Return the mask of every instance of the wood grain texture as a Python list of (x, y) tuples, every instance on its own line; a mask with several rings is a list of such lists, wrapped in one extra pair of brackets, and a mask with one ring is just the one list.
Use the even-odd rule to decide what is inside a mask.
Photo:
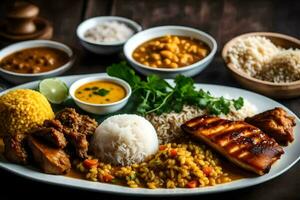
[[(139, 0), (38, 0), (31, 0), (41, 6), (41, 15), (53, 22), (55, 30), (54, 38), (70, 45), (74, 48), (78, 56), (77, 63), (67, 74), (78, 74), (104, 72), (107, 65), (117, 62), (123, 58), (119, 55), (107, 56), (100, 56), (88, 52), (81, 47), (75, 33), (77, 25), (84, 19), (96, 16), (107, 15), (116, 15), (131, 18), (139, 23), (145, 28), (162, 25), (181, 25), (194, 27), (209, 33), (218, 41), (219, 49), (211, 65), (193, 79), (197, 82), (201, 83), (218, 84), (242, 88), (231, 76), (226, 69), (221, 56), (220, 51), (225, 43), (232, 38), (243, 33), (255, 31), (270, 31), (283, 33), (300, 38), (300, 0), (253, 0), (249, 1), (241, 0)], [(207, 200), (215, 199), (248, 200), (264, 200), (299, 199), (300, 177), (300, 162), (282, 176), (263, 184), (245, 189), (225, 193), (201, 196), (166, 198), (170, 199), (195, 199), (203, 198)], [(6, 185), (1, 188), (0, 199), (10, 199), (21, 194), (25, 196), (53, 197), (58, 199), (57, 194), (85, 199), (89, 198), (98, 199), (141, 199), (132, 197), (122, 197), (114, 195), (84, 191), (39, 183), (22, 178), (0, 169), (0, 180)], [(290, 100), (280, 101), (300, 117), (300, 98)], [(4, 9), (10, 0), (2, 0), (0, 4), (0, 17), (3, 16)]]

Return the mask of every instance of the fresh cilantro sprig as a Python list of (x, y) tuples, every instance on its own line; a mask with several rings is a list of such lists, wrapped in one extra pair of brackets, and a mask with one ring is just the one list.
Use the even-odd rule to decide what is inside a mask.
[(156, 75), (149, 75), (144, 82), (124, 61), (117, 64), (113, 64), (107, 68), (108, 75), (125, 80), (132, 87), (133, 93), (131, 100), (136, 104), (136, 113), (143, 115), (151, 113), (155, 113), (158, 114), (172, 112), (170, 111), (180, 112), (184, 105), (192, 105), (197, 106), (202, 109), (206, 109), (209, 113), (217, 115), (224, 114), (228, 114), (230, 111), (230, 106), (233, 105), (238, 110), (242, 108), (244, 104), (244, 100), (240, 97), (237, 99), (227, 99), (223, 97), (213, 97), (210, 93), (203, 90), (202, 89), (198, 90), (195, 88), (193, 79), (179, 74), (175, 79), (175, 86), (171, 86), (168, 82)]

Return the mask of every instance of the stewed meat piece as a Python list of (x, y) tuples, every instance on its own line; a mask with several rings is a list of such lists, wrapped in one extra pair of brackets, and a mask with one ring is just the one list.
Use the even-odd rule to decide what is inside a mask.
[(98, 124), (97, 123), (95, 120), (86, 115), (81, 115), (81, 123), (79, 125), (78, 132), (82, 133), (88, 136), (90, 136), (90, 135), (94, 134), (94, 133), (96, 129)]
[(48, 127), (43, 127), (35, 130), (31, 135), (34, 137), (36, 137), (42, 140), (48, 144), (54, 147), (62, 149), (66, 147), (67, 143), (67, 142), (63, 133), (51, 127), (47, 128)]
[(87, 156), (89, 144), (86, 138), (86, 135), (83, 134), (75, 131), (67, 131), (69, 132), (65, 132), (67, 139), (71, 145), (71, 146), (75, 151), (76, 155), (80, 158), (86, 158)]
[(58, 131), (62, 132), (63, 130), (63, 126), (59, 120), (51, 119), (53, 120), (45, 120), (43, 124), (45, 126), (43, 127), (53, 128), (57, 130)]
[(71, 168), (71, 164), (70, 160), (68, 156), (62, 149), (58, 149), (47, 146), (37, 139), (30, 136), (28, 138), (28, 143), (33, 155), (33, 159), (37, 165), (41, 168), (43, 172), (50, 174), (56, 174), (58, 175), (67, 173), (70, 169)]
[(289, 142), (291, 142), (294, 140), (293, 129), (296, 124), (295, 122), (295, 118), (292, 116), (288, 115), (288, 114), (284, 109), (277, 107), (275, 108), (256, 115), (252, 117), (249, 117), (245, 119), (246, 122), (253, 125), (257, 127), (273, 138), (280, 144), (287, 146)]
[(71, 108), (66, 108), (56, 114), (56, 120), (59, 120), (63, 126), (63, 130), (62, 130), (65, 135), (71, 146), (75, 151), (77, 156), (80, 158), (85, 158), (87, 157), (88, 147), (89, 144), (87, 138), (88, 137), (93, 134), (97, 126), (97, 122), (93, 119), (86, 115), (81, 115), (77, 113), (75, 109)]
[(22, 165), (28, 164), (28, 153), (25, 147), (26, 145), (26, 134), (17, 133), (17, 134), (6, 136), (4, 137), (3, 141), (5, 145), (4, 154), (5, 158), (11, 162), (19, 164), (24, 164)]
[(65, 108), (56, 114), (56, 120), (59, 120), (63, 126), (65, 130), (68, 129), (72, 129), (70, 130), (75, 131), (81, 133), (85, 135), (92, 135), (96, 129), (97, 125), (97, 122), (93, 119), (86, 115), (81, 115), (77, 113), (75, 109), (71, 108)]

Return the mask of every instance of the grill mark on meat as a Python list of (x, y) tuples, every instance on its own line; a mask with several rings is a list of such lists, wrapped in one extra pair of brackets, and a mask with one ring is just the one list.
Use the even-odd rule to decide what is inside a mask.
[[(272, 163), (279, 159), (281, 154), (283, 153), (283, 149), (271, 138), (255, 127), (242, 121), (238, 121), (234, 122), (229, 120), (225, 120), (218, 118), (218, 120), (210, 119), (206, 116), (200, 116), (189, 121), (182, 125), (182, 129), (186, 132), (190, 133), (203, 141), (217, 150), (239, 166), (257, 173), (261, 175), (269, 170)], [(209, 117), (213, 119), (217, 117)], [(196, 123), (198, 119), (199, 123)], [(213, 124), (216, 126), (212, 126), (212, 122)]]

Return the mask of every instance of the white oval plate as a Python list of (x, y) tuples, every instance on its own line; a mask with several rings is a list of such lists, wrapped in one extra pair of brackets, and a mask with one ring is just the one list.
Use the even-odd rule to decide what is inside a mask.
[[(5, 160), (0, 158), (0, 167), (16, 174), (30, 179), (47, 183), (89, 190), (119, 194), (133, 195), (154, 196), (192, 195), (197, 194), (204, 194), (221, 192), (243, 188), (259, 184), (275, 178), (285, 172), (295, 164), (299, 160), (300, 150), (300, 146), (299, 142), (300, 138), (300, 122), (298, 117), (294, 113), (284, 106), (273, 100), (258, 94), (244, 90), (230, 87), (216, 85), (202, 84), (198, 84), (195, 86), (205, 90), (210, 91), (213, 95), (220, 96), (229, 94), (232, 98), (236, 98), (242, 96), (257, 107), (257, 112), (261, 112), (276, 107), (283, 107), (290, 114), (296, 117), (295, 138), (294, 142), (284, 149), (285, 153), (272, 167), (269, 173), (265, 175), (252, 178), (246, 178), (223, 184), (201, 188), (189, 189), (154, 189), (132, 188), (103, 183), (95, 182), (56, 175), (50, 175), (42, 173), (30, 167), (18, 165), (6, 162)], [(96, 75), (94, 74), (89, 74), (87, 75), (81, 75), (58, 77), (62, 80), (69, 86), (75, 81), (81, 78)], [(38, 85), (38, 81), (18, 86), (11, 89), (20, 88), (26, 88), (35, 89)]]

